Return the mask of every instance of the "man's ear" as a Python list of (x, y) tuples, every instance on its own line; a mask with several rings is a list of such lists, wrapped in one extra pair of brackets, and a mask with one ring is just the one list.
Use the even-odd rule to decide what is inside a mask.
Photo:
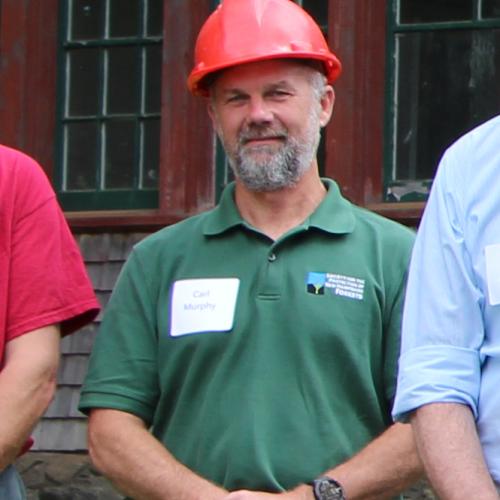
[(208, 114), (212, 121), (212, 123), (214, 122), (215, 118), (215, 111), (213, 106), (213, 102), (211, 98), (209, 98), (208, 97), (206, 107), (207, 105), (207, 110)]
[(333, 87), (330, 85), (325, 85), (324, 92), (320, 100), (321, 107), (320, 120), (320, 125), (323, 127), (327, 125), (331, 118), (333, 111), (335, 100), (335, 93)]
[(218, 122), (217, 113), (215, 109), (213, 100), (210, 96), (207, 100), (207, 111), (212, 123), (212, 126), (219, 138), (221, 133), (220, 128)]

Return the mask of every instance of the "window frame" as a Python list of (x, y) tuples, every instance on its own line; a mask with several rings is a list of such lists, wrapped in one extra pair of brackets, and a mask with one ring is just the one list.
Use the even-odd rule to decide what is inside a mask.
[(389, 95), (390, 83), (387, 79), (386, 62), (387, 26), (390, 0), (375, 3), (371, 0), (347, 1), (330, 1), (328, 23), (331, 48), (337, 52), (343, 64), (343, 71), (335, 87), (337, 99), (332, 120), (326, 132), (326, 165), (325, 174), (336, 180), (345, 196), (355, 203), (410, 226), (417, 226), (424, 208), (425, 202), (408, 202), (394, 203), (384, 201), (384, 151), (386, 144), (385, 130), (390, 99)]
[[(115, 38), (100, 37), (88, 40), (72, 39), (69, 32), (69, 17), (69, 1), (60, 3), (59, 16), (58, 62), (58, 90), (56, 142), (57, 166), (53, 180), (62, 206), (68, 211), (81, 211), (83, 207), (93, 207), (98, 211), (107, 210), (143, 208), (157, 208), (158, 188), (138, 185), (142, 172), (140, 164), (145, 152), (139, 144), (147, 122), (157, 121), (159, 129), (160, 110), (154, 112), (142, 109), (114, 112), (106, 109), (103, 100), (105, 63), (113, 50), (126, 48), (133, 50), (138, 64), (136, 68), (136, 75), (139, 86), (144, 84), (145, 59), (142, 51), (152, 47), (159, 48), (161, 56), (163, 51), (162, 36), (158, 34), (142, 33)], [(78, 124), (86, 124), (95, 125), (97, 130), (95, 165), (93, 165), (94, 184), (92, 188), (79, 190), (65, 187), (66, 168), (65, 149), (68, 139), (64, 134), (69, 134), (69, 127)], [(78, 51), (92, 49), (98, 53), (98, 76), (97, 81), (101, 82), (95, 112), (80, 116), (72, 114), (67, 108), (69, 95), (68, 76), (71, 55), (76, 55)], [(102, 178), (108, 170), (103, 156), (106, 140), (103, 134), (107, 137), (109, 133), (108, 127), (124, 121), (134, 124), (134, 139), (136, 143), (131, 168), (133, 186), (107, 188)], [(144, 16), (144, 3), (139, 9), (140, 15)], [(135, 91), (135, 97), (139, 100), (139, 93)]]
[[(387, 40), (386, 61), (388, 65), (386, 102), (391, 103), (399, 103), (397, 83), (398, 78), (398, 64), (402, 64), (397, 53), (397, 39), (399, 35), (450, 33), (459, 33), (486, 32), (500, 29), (500, 22), (499, 17), (481, 18), (481, 0), (472, 0), (471, 5), (470, 19), (442, 20), (431, 20), (407, 22), (399, 21), (398, 16), (398, 5), (404, 0), (387, 0)], [(387, 190), (396, 186), (403, 187), (407, 186), (413, 188), (417, 186), (427, 189), (427, 193), (414, 191), (410, 194), (414, 197), (421, 196), (427, 199), (435, 175), (422, 176), (398, 176), (397, 159), (398, 138), (397, 123), (400, 117), (399, 113), (386, 106), (386, 122), (384, 172), (384, 188), (383, 199), (387, 200)], [(480, 116), (469, 115), (469, 122), (460, 124), (460, 128), (450, 133), (447, 141), (441, 142), (439, 150), (434, 152), (438, 155), (435, 160), (426, 164), (427, 168), (431, 167), (435, 169), (440, 156), (444, 153), (446, 147), (451, 144), (462, 135), (495, 115), (498, 103), (493, 108), (489, 102), (493, 114)], [(425, 125), (419, 127), (419, 131), (425, 129)], [(397, 201), (387, 201), (387, 203), (401, 203)], [(435, 91), (435, 87), (429, 87)], [(410, 98), (408, 102), (414, 102)]]

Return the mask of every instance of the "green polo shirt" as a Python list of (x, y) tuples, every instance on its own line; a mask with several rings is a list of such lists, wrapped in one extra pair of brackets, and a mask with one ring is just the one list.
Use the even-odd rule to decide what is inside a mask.
[(390, 424), (390, 410), (395, 386), (403, 289), (413, 236), (409, 229), (348, 203), (332, 180), (323, 180), (329, 192), (314, 213), (300, 225), (274, 241), (243, 221), (234, 203), (234, 184), (226, 189), (218, 208), (164, 229), (142, 241), (134, 249), (119, 278), (95, 343), (79, 407), (86, 412), (93, 407), (118, 409), (135, 414), (151, 425), (153, 433), (184, 465), (230, 490), (245, 488), (277, 492), (313, 478), (357, 452)]

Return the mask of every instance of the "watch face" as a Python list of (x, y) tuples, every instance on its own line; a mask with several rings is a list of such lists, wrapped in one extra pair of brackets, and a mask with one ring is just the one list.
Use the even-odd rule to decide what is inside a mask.
[(314, 481), (314, 495), (317, 500), (345, 500), (344, 492), (341, 486), (338, 482), (333, 479), (324, 477), (326, 478), (319, 478)]

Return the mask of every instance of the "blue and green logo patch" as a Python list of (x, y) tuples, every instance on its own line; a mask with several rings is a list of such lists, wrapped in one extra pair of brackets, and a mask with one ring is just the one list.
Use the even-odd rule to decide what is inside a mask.
[(326, 273), (321, 273), (309, 272), (307, 278), (307, 292), (317, 295), (324, 295), (326, 278)]
[(326, 291), (334, 295), (356, 300), (363, 300), (364, 296), (365, 281), (364, 279), (332, 273), (327, 273), (309, 272), (306, 280), (307, 292), (316, 295), (324, 295)]

